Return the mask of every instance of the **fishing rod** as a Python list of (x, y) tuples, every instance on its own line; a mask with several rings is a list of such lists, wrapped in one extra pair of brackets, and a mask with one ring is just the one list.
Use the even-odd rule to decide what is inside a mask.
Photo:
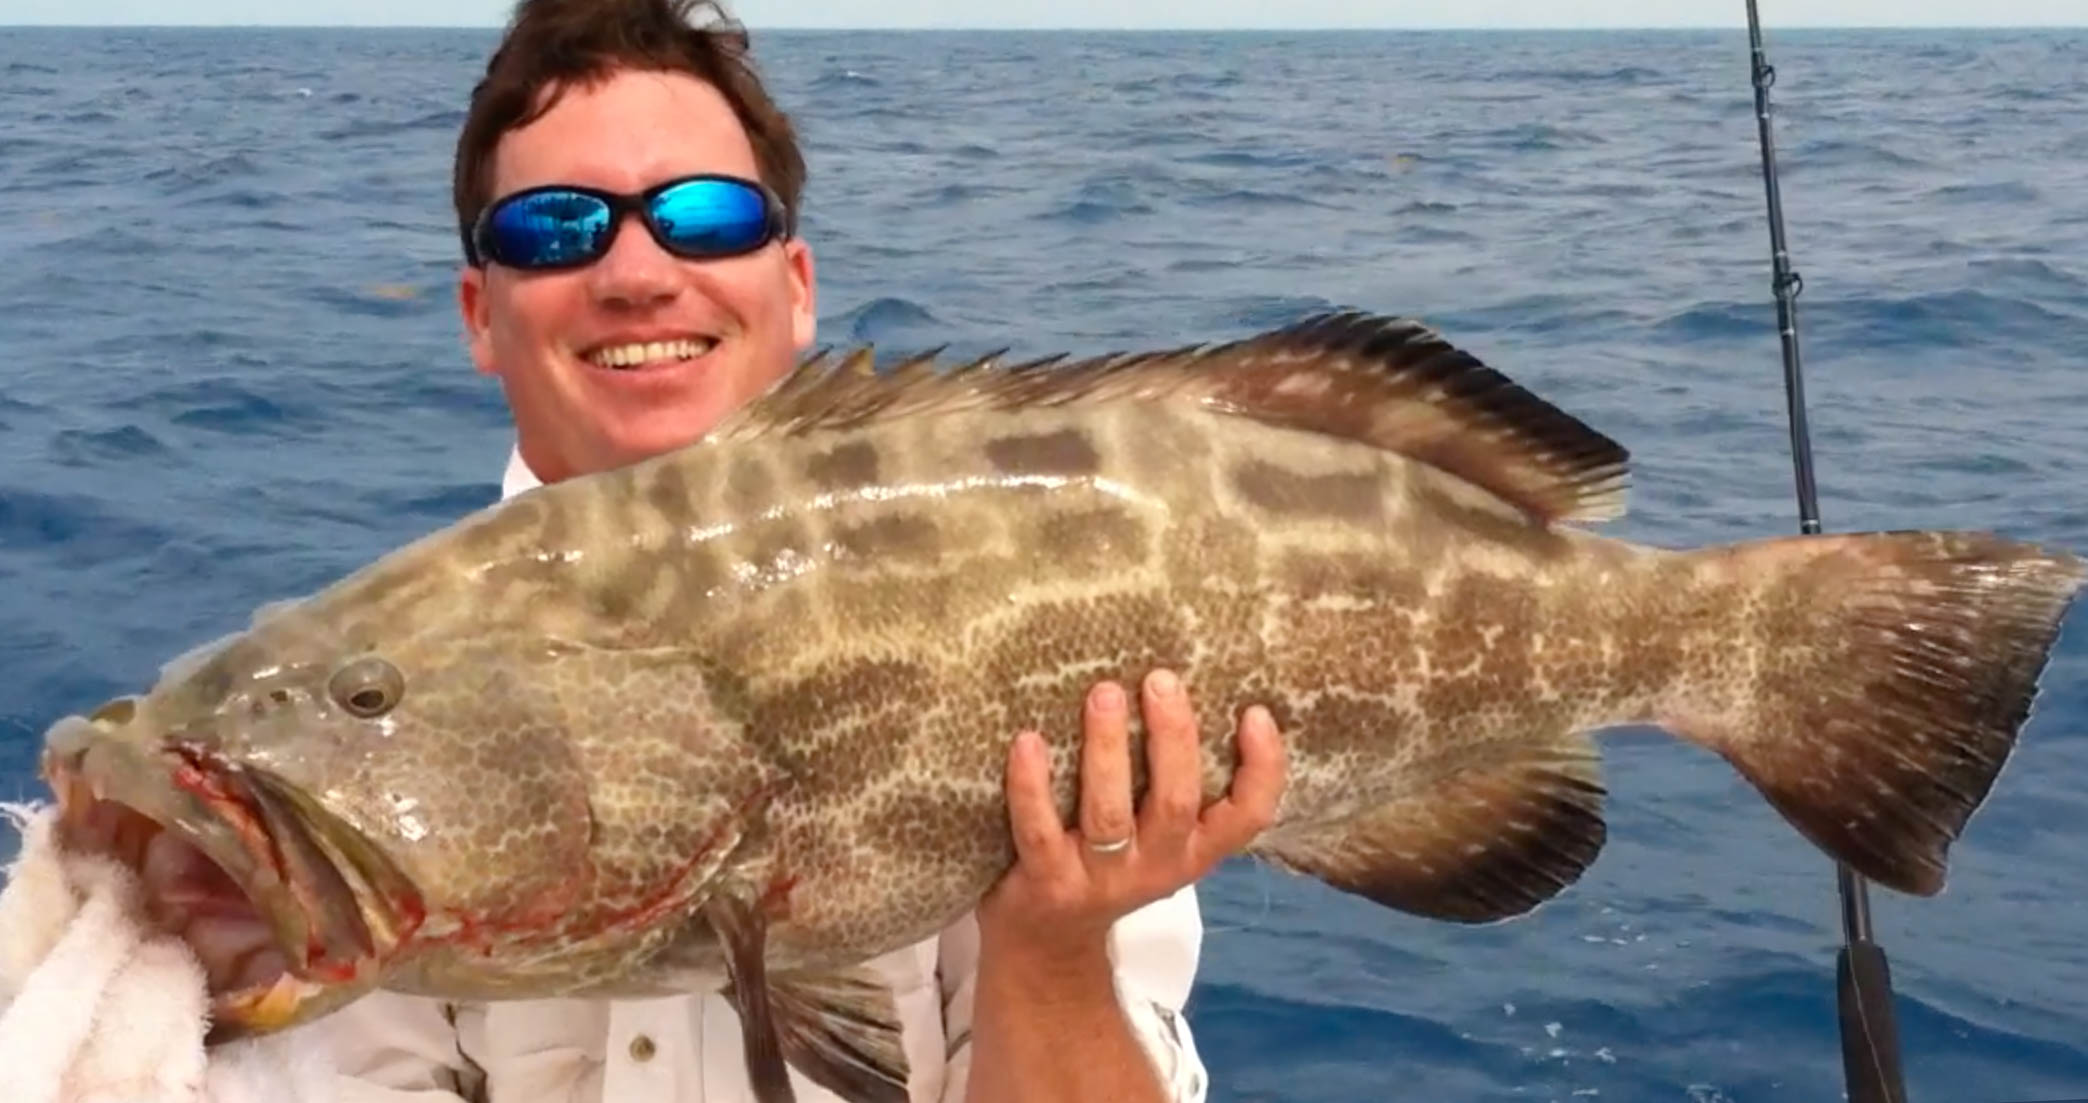
[[(1866, 885), (1847, 865), (1836, 864), (1845, 943), (1837, 955), (1838, 1010), (1848, 1103), (1906, 1103), (1888, 962), (1882, 949), (1873, 941)], [(1754, 92), (1771, 242), (1772, 286), (1776, 299), (1801, 533), (1819, 535), (1821, 527), (1805, 408), (1795, 300), (1804, 284), (1791, 265), (1785, 236), (1772, 133), (1769, 91), (1776, 74), (1765, 58), (1757, 0), (1746, 0)]]

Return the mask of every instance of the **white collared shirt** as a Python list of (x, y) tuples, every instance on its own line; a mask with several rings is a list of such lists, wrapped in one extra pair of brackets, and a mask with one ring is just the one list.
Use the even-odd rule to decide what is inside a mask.
[[(492, 1103), (752, 1103), (737, 1013), (723, 996), (711, 993), (643, 1000), (545, 1000), (458, 1004), (378, 992), (312, 1026), (332, 1033), (329, 1047), (342, 1074), (339, 1103), (397, 1103), (484, 1099)], [(1132, 1026), (1175, 1103), (1202, 1103), (1207, 1094), (1206, 1073), (1183, 1015), (1201, 950), (1202, 924), (1193, 885), (1120, 919), (1109, 937), (1118, 993)], [(891, 983), (901, 1020), (913, 1103), (963, 1103), (969, 1063), (973, 989), (978, 949), (976, 922), (968, 915), (938, 936), (886, 955), (872, 964)], [(540, 485), (517, 451), (512, 453), (503, 479), (503, 499)], [(791, 1075), (800, 1103), (842, 1103), (792, 1069)]]

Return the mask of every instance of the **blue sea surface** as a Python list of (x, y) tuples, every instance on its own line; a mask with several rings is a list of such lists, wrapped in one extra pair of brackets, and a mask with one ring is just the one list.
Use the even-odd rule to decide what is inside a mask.
[[(1793, 533), (1796, 513), (1746, 38), (1736, 30), (1662, 33), (759, 33), (756, 49), (809, 144), (808, 234), (818, 254), (825, 342), (1074, 353), (1231, 337), (1335, 306), (1413, 314), (1633, 450), (1632, 512), (1610, 532), (1670, 546)], [(448, 158), (492, 31), (0, 30), (0, 798), (37, 795), (33, 758), (45, 724), (145, 682), (168, 657), (494, 499), (510, 437), (497, 387), (468, 366), (456, 321)], [(1221, 1100), (1836, 1100), (1842, 1091), (1833, 991), (1839, 915), (1831, 867), (1714, 755), (1662, 738), (1634, 736), (1608, 746), (1610, 842), (1580, 884), (1528, 918), (1476, 929), (1407, 918), (1303, 879), (1231, 864), (1205, 884), (1208, 941), (1190, 1018)], [(1775, 32), (1776, 122), (1824, 522), (1828, 528), (1982, 527), (2088, 551), (2088, 32)], [(1951, 887), (1934, 900), (1874, 893), (1878, 937), (1892, 956), (1909, 1089), (1919, 1103), (2088, 1098), (2088, 622), (2075, 613), (2016, 759), (1955, 850)]]

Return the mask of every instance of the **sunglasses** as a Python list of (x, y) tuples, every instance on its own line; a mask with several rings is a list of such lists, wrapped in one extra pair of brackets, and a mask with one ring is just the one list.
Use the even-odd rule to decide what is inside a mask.
[(546, 185), (503, 196), (482, 212), (464, 241), (467, 258), (474, 267), (490, 262), (525, 271), (580, 267), (600, 259), (611, 247), (628, 213), (637, 213), (654, 240), (669, 253), (689, 260), (717, 259), (747, 254), (793, 232), (793, 224), (779, 197), (763, 184), (738, 177), (706, 174), (671, 179), (634, 195), (575, 185)]

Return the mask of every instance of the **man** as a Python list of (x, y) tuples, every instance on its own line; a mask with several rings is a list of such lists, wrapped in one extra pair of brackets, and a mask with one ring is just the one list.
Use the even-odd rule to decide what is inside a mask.
[[(634, 215), (582, 224), (609, 241), (605, 250), (543, 237), (545, 218), (575, 212), (494, 201), (546, 186), (575, 184), (628, 195), (699, 174), (762, 182), (794, 214), (806, 172), (793, 133), (728, 34), (687, 31), (687, 0), (531, 0), (491, 64), (458, 142), (456, 210), (467, 237), (491, 205), (485, 244), (499, 252), (511, 227), (515, 256), (474, 255), (461, 277), (459, 302), (477, 368), (500, 379), (518, 427), (507, 491), (625, 464), (690, 442), (780, 378), (815, 336), (815, 280), (811, 248), (787, 232), (717, 245), (725, 233), (712, 227), (713, 255), (677, 256)], [(1008, 769), (1021, 861), (971, 923), (883, 963), (902, 991), (902, 1005), (937, 1023), (935, 1035), (908, 1038), (923, 1099), (1181, 1100), (1202, 1096), (1201, 1067), (1180, 1016), (1200, 931), (1191, 882), (1252, 837), (1274, 812), (1273, 739), (1251, 744), (1243, 803), (1221, 805), (1199, 821), (1193, 749), (1135, 819), (1129, 798), (1123, 693), (1104, 685), (1089, 702), (1085, 724), (1090, 788), (1077, 832), (1063, 832), (1049, 806), (1040, 748), (1020, 742)], [(697, 1080), (739, 1086), (739, 1047), (726, 1004), (716, 997), (610, 1008), (495, 1006), (461, 1018), (466, 1049), (516, 1057), (557, 1045), (604, 1051), (607, 1098), (654, 1098), (654, 1086), (696, 1099), (696, 1085), (649, 1072), (710, 1066)], [(668, 210), (684, 230), (749, 195), (692, 191)], [(1151, 722), (1164, 733), (1194, 738), (1186, 700), (1177, 692), (1157, 701)], [(967, 1094), (932, 1091), (946, 1051)], [(1120, 967), (1111, 964), (1106, 935), (1120, 920)], [(532, 251), (568, 245), (580, 252), (548, 258)], [(374, 1000), (364, 1020), (392, 1013)]]
[[(811, 249), (791, 231), (806, 172), (787, 117), (770, 102), (722, 10), (695, 0), (524, 0), (476, 92), (458, 144), (454, 196), (467, 255), (458, 297), (474, 363), (501, 382), (518, 435), (503, 493), (629, 463), (693, 441), (786, 373), (815, 335), (815, 280)], [(1192, 1101), (1205, 1097), (1204, 1070), (1182, 1016), (1202, 933), (1192, 883), (1271, 822), (1284, 775), (1280, 746), (1266, 712), (1253, 711), (1240, 730), (1242, 765), (1231, 797), (1201, 812), (1193, 714), (1180, 687), (1163, 674), (1139, 689), (1153, 783), (1141, 808), (1130, 800), (1126, 691), (1101, 684), (1084, 704), (1079, 824), (1064, 830), (1051, 803), (1042, 744), (1029, 732), (1012, 741), (1006, 784), (1019, 861), (974, 914), (936, 938), (879, 960), (903, 1016), (913, 1099), (968, 1103)], [(380, 992), (294, 1036), (325, 1054), (342, 1102), (489, 1098), (493, 1103), (751, 1100), (735, 1011), (716, 993), (642, 1001), (547, 1000), (462, 1006)], [(669, 181), (687, 182), (658, 200), (651, 220), (555, 185), (635, 197)], [(800, 1100), (833, 1098), (794, 1073)], [(698, 12), (717, 17), (707, 31), (690, 24)]]

